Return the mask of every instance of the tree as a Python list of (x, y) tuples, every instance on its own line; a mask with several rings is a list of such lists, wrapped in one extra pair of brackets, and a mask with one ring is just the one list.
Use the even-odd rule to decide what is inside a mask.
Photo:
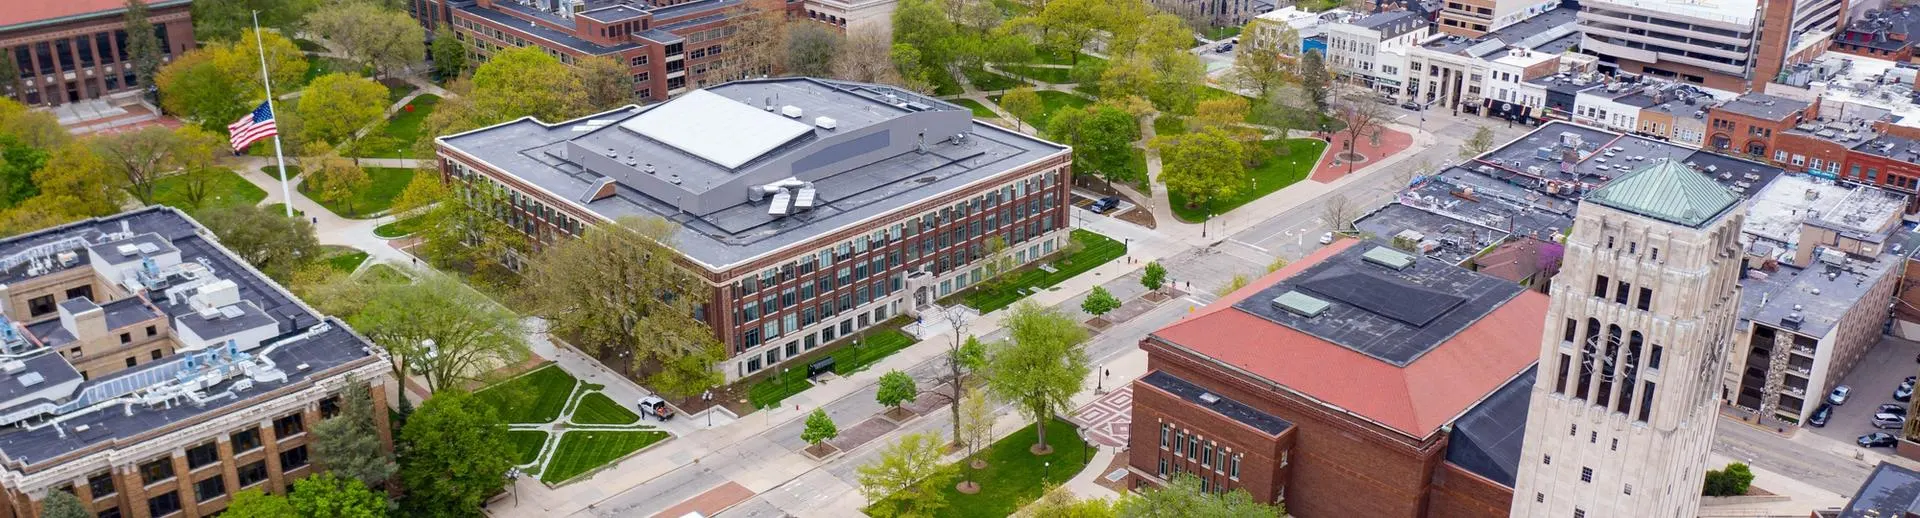
[[(957, 430), (962, 434), (955, 439), (964, 444), (968, 447), (969, 458), (975, 455), (988, 443), (993, 440), (993, 430), (998, 416), (992, 407), (987, 396), (977, 391), (969, 391), (968, 395), (957, 405), (953, 405), (958, 409)], [(975, 468), (984, 467), (985, 462), (977, 459), (973, 463)]]
[[(756, 77), (770, 74), (785, 61), (788, 49), (784, 48), (790, 24), (785, 18), (784, 9), (764, 9), (751, 6), (741, 6), (733, 9), (729, 23), (736, 29), (728, 40), (724, 58), (717, 63), (710, 63), (709, 77), (728, 80)], [(802, 25), (818, 27), (818, 23), (798, 22)]]
[(344, 204), (349, 216), (358, 216), (353, 200), (371, 184), (371, 179), (355, 159), (340, 156), (334, 149), (323, 142), (315, 142), (306, 146), (305, 154), (309, 156), (305, 161), (308, 169), (300, 187), (303, 192), (315, 193), (320, 200), (334, 204)]
[(224, 125), (235, 120), (251, 108), (235, 100), (241, 98), (239, 82), (225, 76), (214, 63), (213, 58), (216, 48), (204, 47), (181, 54), (160, 70), (152, 81), (159, 89), (161, 107), (169, 114), (196, 122), (209, 129), (218, 128), (224, 130)]
[(1157, 261), (1150, 261), (1144, 268), (1141, 281), (1144, 286), (1151, 290), (1158, 290), (1165, 284), (1167, 273), (1164, 267), (1160, 265)]
[(54, 149), (44, 162), (45, 166), (32, 173), (31, 181), (38, 194), (15, 207), (20, 211), (35, 212), (55, 219), (51, 223), (62, 223), (76, 219), (114, 214), (122, 211), (126, 195), (123, 178), (113, 172), (108, 164), (83, 144), (76, 142), (69, 142)]
[(907, 434), (882, 450), (879, 457), (870, 463), (857, 468), (857, 476), (861, 491), (871, 502), (878, 504), (884, 500), (894, 504), (889, 508), (877, 505), (866, 510), (878, 516), (930, 516), (947, 505), (939, 487), (955, 473), (954, 466), (944, 463), (944, 442), (937, 432)]
[[(931, 70), (944, 70), (944, 65), (954, 57), (954, 45), (957, 28), (948, 17), (938, 0), (899, 0), (891, 16), (893, 34), (892, 41), (895, 45), (906, 45), (918, 50), (920, 62), (913, 64)], [(908, 63), (895, 62), (899, 65), (907, 67)]]
[(16, 95), (18, 85), (21, 73), (16, 60), (0, 60), (0, 99), (7, 99)]
[(1326, 199), (1323, 205), (1323, 212), (1322, 216), (1331, 226), (1334, 232), (1351, 232), (1354, 228), (1353, 223), (1360, 215), (1361, 208), (1344, 195), (1337, 194)]
[(132, 64), (135, 77), (140, 82), (151, 85), (152, 81), (162, 64), (163, 52), (154, 27), (148, 19), (148, 9), (145, 0), (125, 0), (126, 9), (123, 19), (126, 42), (126, 52), (129, 60)]
[(1472, 135), (1462, 143), (1458, 155), (1463, 160), (1469, 160), (1491, 150), (1495, 144), (1493, 132), (1487, 125), (1478, 125)]
[(1233, 66), (1226, 79), (1238, 90), (1255, 92), (1255, 97), (1264, 99), (1277, 89), (1294, 80), (1293, 59), (1288, 55), (1289, 51), (1299, 49), (1297, 32), (1285, 22), (1266, 24), (1275, 29), (1260, 41), (1237, 48)]
[(706, 282), (674, 263), (673, 239), (678, 227), (661, 218), (623, 218), (614, 224), (597, 226), (583, 235), (548, 246), (526, 270), (526, 294), (533, 313), (547, 319), (550, 329), (599, 357), (620, 360), (622, 371), (630, 371), (629, 359), (677, 370), (668, 380), (689, 382), (675, 386), (658, 384), (659, 376), (652, 376), (655, 388), (671, 397), (689, 397), (712, 387), (718, 379), (711, 364), (683, 361), (686, 357), (719, 358), (721, 346), (707, 325), (691, 317), (711, 297)]
[(292, 272), (305, 263), (319, 257), (321, 249), (311, 224), (305, 218), (286, 218), (284, 214), (249, 205), (209, 210), (197, 216), (200, 223), (213, 232), (221, 244), (260, 271), (277, 280), (283, 281), (290, 278)]
[[(240, 83), (241, 98), (252, 101), (265, 99), (265, 86), (260, 83), (262, 46), (265, 52), (268, 75), (280, 94), (291, 92), (299, 83), (309, 69), (303, 52), (288, 38), (270, 29), (259, 30), (256, 43), (256, 31), (248, 28), (235, 42), (212, 45), (215, 64), (224, 76)], [(217, 121), (222, 128), (239, 115), (235, 114), (233, 118)], [(242, 105), (242, 110), (250, 110), (254, 105), (247, 103), (235, 103)]]
[(319, 6), (321, 0), (197, 0), (192, 3), (191, 16), (196, 36), (203, 42), (216, 41), (233, 41), (240, 37), (242, 31), (250, 27), (253, 21), (251, 14), (257, 10), (260, 26), (274, 28), (289, 34), (295, 33), (305, 16)]
[(42, 507), (39, 517), (44, 518), (92, 518), (93, 515), (81, 501), (73, 494), (63, 490), (51, 490), (41, 501)]
[(1094, 286), (1083, 302), (1080, 309), (1089, 314), (1098, 317), (1118, 308), (1122, 305), (1121, 301), (1102, 286)]
[(384, 446), (375, 416), (369, 384), (355, 379), (340, 395), (340, 413), (314, 426), (313, 457), (331, 472), (372, 487), (378, 487), (385, 483), (397, 468)]
[(408, 416), (401, 432), (400, 479), (408, 493), (403, 510), (404, 516), (475, 516), (487, 497), (497, 493), (504, 484), (506, 473), (515, 463), (516, 454), (505, 425), (488, 405), (469, 394), (455, 389), (437, 393)]
[(1215, 292), (1215, 296), (1224, 297), (1248, 285), (1250, 281), (1248, 277), (1244, 274), (1235, 274), (1230, 280)]
[(807, 417), (801, 438), (812, 446), (817, 448), (822, 442), (833, 439), (838, 436), (837, 426), (824, 410), (817, 408)]
[(423, 168), (416, 171), (409, 183), (395, 199), (389, 211), (392, 214), (406, 215), (425, 209), (447, 198), (450, 190), (439, 171), (429, 168)]
[(1326, 113), (1328, 109), (1328, 90), (1330, 83), (1330, 75), (1325, 65), (1323, 53), (1317, 52), (1304, 52), (1299, 65), (1299, 79), (1301, 87), (1314, 108), (1314, 113)]
[(229, 171), (216, 167), (217, 157), (229, 151), (227, 140), (218, 135), (195, 126), (183, 126), (174, 130), (178, 143), (172, 160), (179, 168), (178, 192), (182, 193), (191, 209), (198, 210), (217, 183)]
[(57, 118), (48, 110), (31, 109), (11, 99), (0, 97), (0, 135), (17, 139), (19, 144), (45, 149), (53, 149), (73, 140), (72, 135), (61, 126)]
[(964, 442), (967, 436), (962, 433), (961, 424), (962, 415), (958, 404), (962, 399), (966, 386), (966, 374), (979, 371), (984, 365), (984, 347), (977, 338), (965, 332), (970, 316), (966, 311), (944, 311), (942, 316), (953, 329), (949, 333), (949, 348), (943, 358), (948, 371), (943, 380), (949, 390), (949, 394), (943, 394), (949, 404), (952, 414), (953, 434), (954, 440)]
[(1250, 105), (1246, 98), (1237, 95), (1233, 95), (1196, 102), (1195, 114), (1188, 120), (1189, 131), (1217, 130), (1240, 143), (1246, 164), (1255, 165), (1265, 158), (1261, 155), (1265, 147), (1258, 144), (1265, 136), (1264, 131), (1240, 125), (1249, 119)]
[(841, 45), (842, 36), (816, 23), (798, 23), (788, 29), (785, 42), (786, 54), (784, 61), (786, 72), (802, 76), (827, 77), (833, 73), (834, 59)]
[[(371, 489), (360, 480), (340, 475), (331, 470), (294, 481), (287, 499), (300, 516), (318, 518), (382, 518), (387, 516), (388, 505), (384, 495)], [(250, 515), (236, 514), (243, 517)]]
[(634, 96), (634, 83), (628, 65), (606, 56), (597, 56), (580, 60), (571, 68), (583, 89), (583, 100), (587, 112), (596, 113), (612, 109), (616, 107), (632, 103)]
[(1074, 170), (1084, 173), (1091, 172), (1104, 178), (1109, 186), (1117, 179), (1125, 181), (1139, 181), (1145, 179), (1135, 177), (1128, 165), (1134, 156), (1133, 142), (1139, 139), (1140, 126), (1134, 116), (1106, 102), (1081, 109), (1065, 109), (1055, 114), (1047, 123), (1047, 137), (1074, 147)]
[(1210, 204), (1214, 199), (1234, 196), (1247, 180), (1243, 162), (1244, 152), (1240, 143), (1230, 138), (1223, 131), (1211, 130), (1158, 140), (1163, 166), (1160, 178), (1170, 192), (1185, 196), (1188, 208)]
[(263, 492), (261, 488), (256, 487), (236, 492), (223, 514), (240, 518), (304, 518), (302, 514), (294, 507), (287, 497)]
[(1119, 518), (1205, 518), (1227, 516), (1246, 518), (1279, 518), (1286, 514), (1284, 506), (1268, 505), (1254, 501), (1251, 495), (1242, 488), (1224, 494), (1201, 490), (1199, 478), (1189, 474), (1175, 475), (1171, 482), (1161, 489), (1145, 491), (1137, 497), (1125, 498), (1117, 502), (1115, 509)]
[(896, 85), (902, 84), (902, 76), (892, 60), (892, 46), (886, 33), (874, 28), (853, 30), (843, 42), (832, 66), (832, 78), (860, 82)]
[(525, 331), (518, 316), (451, 278), (443, 276), (427, 276), (416, 283), (382, 286), (372, 290), (360, 311), (350, 317), (348, 322), (390, 353), (390, 362), (397, 378), (404, 380), (415, 374), (424, 375), (430, 392), (438, 393), (476, 379), (526, 350)]
[(1004, 110), (1015, 116), (1018, 127), (1021, 121), (1030, 120), (1041, 120), (1040, 117), (1044, 115), (1045, 106), (1035, 91), (1030, 88), (1022, 87), (1010, 91), (1003, 95), (998, 102)]
[(915, 401), (919, 392), (913, 377), (905, 372), (898, 370), (892, 370), (883, 375), (878, 383), (876, 399), (879, 403), (894, 410), (898, 410), (902, 404)]
[(103, 134), (90, 139), (96, 152), (111, 169), (121, 174), (130, 193), (142, 201), (152, 201), (153, 191), (153, 182), (165, 173), (176, 169), (179, 165), (175, 155), (188, 148), (189, 143), (182, 138), (182, 134), (161, 126), (150, 126), (134, 131)]
[(349, 60), (363, 67), (371, 67), (381, 76), (389, 75), (425, 59), (425, 49), (420, 32), (422, 27), (404, 12), (367, 2), (346, 2), (341, 5), (330, 5), (307, 16), (307, 25), (312, 33), (323, 35), (344, 53)]
[(429, 50), (432, 61), (434, 78), (438, 80), (444, 80), (457, 77), (465, 70), (467, 51), (465, 47), (445, 25), (436, 30)]
[(386, 86), (361, 76), (336, 72), (317, 77), (311, 82), (293, 111), (297, 112), (303, 121), (303, 137), (310, 142), (322, 142), (337, 146), (353, 136), (361, 129), (381, 119), (390, 103)]
[(1037, 27), (1042, 36), (1044, 45), (1056, 54), (1069, 54), (1071, 64), (1077, 64), (1080, 51), (1106, 28), (1105, 19), (1111, 15), (1115, 4), (1123, 3), (1106, 0), (1050, 0), (1034, 14), (1009, 22), (1013, 24)]
[(1709, 470), (1705, 475), (1703, 490), (1703, 496), (1737, 496), (1746, 494), (1754, 477), (1747, 465), (1739, 462), (1733, 462), (1718, 470)]
[(465, 272), (468, 276), (468, 281), (498, 287), (514, 286), (522, 277), (505, 263), (509, 257), (525, 257), (529, 252), (526, 235), (493, 216), (490, 209), (508, 202), (503, 197), (489, 190), (460, 187), (461, 194), (447, 197), (424, 214), (420, 233), (427, 241), (421, 248), (427, 260), (437, 267)]
[(1087, 339), (1087, 332), (1070, 317), (1057, 309), (1044, 308), (1028, 300), (1014, 306), (1003, 323), (1010, 339), (995, 346), (989, 353), (987, 387), (998, 399), (1017, 405), (1028, 418), (1035, 420), (1038, 434), (1034, 450), (1038, 455), (1051, 451), (1045, 440), (1045, 424), (1059, 411), (1070, 407), (1070, 399), (1079, 389), (1090, 368), (1082, 343)]
[(1048, 492), (1024, 510), (1024, 516), (1031, 518), (1113, 518), (1117, 515), (1112, 502), (1099, 498), (1090, 498), (1082, 499), (1075, 496), (1071, 489), (1057, 488)]
[(512, 48), (495, 53), (488, 61), (477, 68), (472, 79), (472, 104), (475, 127), (493, 124), (525, 116), (531, 116), (543, 121), (555, 122), (568, 119), (578, 114), (584, 103), (584, 87), (577, 76), (555, 58), (536, 46)]
[[(1358, 92), (1347, 95), (1343, 95), (1334, 105), (1334, 118), (1346, 124), (1342, 132), (1346, 137), (1344, 147), (1346, 151), (1352, 151), (1357, 145), (1358, 139), (1364, 137), (1377, 140), (1378, 136), (1387, 120), (1385, 107)], [(1353, 160), (1347, 160), (1350, 174), (1358, 163)]]

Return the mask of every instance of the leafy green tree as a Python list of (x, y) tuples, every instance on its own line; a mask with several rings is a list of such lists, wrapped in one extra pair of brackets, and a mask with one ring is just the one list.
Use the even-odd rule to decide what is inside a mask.
[(315, 439), (313, 453), (316, 460), (330, 471), (368, 486), (377, 487), (385, 483), (397, 469), (385, 448), (375, 417), (370, 388), (366, 382), (355, 380), (340, 395), (341, 413), (314, 426)]
[(1274, 28), (1269, 35), (1236, 48), (1234, 67), (1228, 72), (1228, 81), (1239, 90), (1253, 92), (1257, 98), (1266, 98), (1275, 91), (1294, 80), (1295, 73), (1292, 66), (1295, 61), (1290, 55), (1299, 52), (1298, 34), (1290, 25), (1283, 23), (1267, 24)]
[(449, 186), (445, 183), (437, 170), (427, 167), (416, 170), (409, 183), (395, 199), (389, 213), (404, 215), (425, 209), (447, 198), (450, 192)]
[[(291, 492), (286, 498), (301, 516), (316, 518), (381, 518), (387, 516), (388, 505), (384, 495), (371, 489), (359, 480), (329, 471), (306, 477), (293, 482)], [(248, 515), (236, 514), (243, 517)]]
[(330, 146), (323, 142), (314, 142), (306, 146), (305, 154), (309, 156), (304, 162), (307, 167), (300, 189), (317, 195), (320, 200), (335, 204), (344, 204), (348, 213), (341, 216), (355, 217), (359, 215), (353, 202), (357, 195), (371, 185), (371, 179), (356, 160), (342, 156)]
[(505, 482), (505, 475), (514, 464), (516, 455), (505, 426), (489, 405), (458, 389), (438, 392), (410, 414), (401, 430), (400, 480), (408, 492), (402, 510), (403, 516), (476, 516), (486, 498), (500, 491)]
[(1147, 288), (1151, 290), (1158, 290), (1166, 284), (1167, 270), (1156, 261), (1150, 261), (1144, 268), (1141, 279), (1141, 283)]
[(1116, 512), (1113, 507), (1113, 502), (1099, 498), (1090, 498), (1082, 499), (1075, 496), (1071, 489), (1057, 488), (1048, 492), (1024, 510), (1024, 515), (1030, 518), (1116, 518)]
[[(6, 187), (27, 189), (30, 196), (0, 213), (0, 234), (12, 235), (66, 223), (82, 218), (107, 215), (122, 211), (126, 195), (121, 177), (110, 170), (103, 160), (81, 143), (70, 142), (61, 145), (49, 155), (36, 149), (26, 155), (38, 161), (30, 164), (35, 167), (25, 181)], [(0, 156), (9, 160), (0, 169), (10, 175), (17, 162), (10, 162), (17, 149), (11, 149)]]
[[(965, 444), (968, 449), (968, 456), (973, 457), (993, 440), (993, 430), (998, 416), (991, 404), (987, 395), (974, 388), (967, 391), (967, 395), (956, 405), (957, 411), (956, 428), (962, 435), (956, 437), (956, 441)], [(983, 461), (975, 460), (975, 467), (980, 467)]]
[(1182, 474), (1174, 477), (1168, 485), (1160, 489), (1145, 491), (1138, 496), (1120, 499), (1114, 507), (1119, 518), (1206, 518), (1228, 516), (1243, 518), (1280, 518), (1286, 514), (1284, 506), (1268, 505), (1254, 501), (1250, 494), (1240, 488), (1224, 494), (1201, 490), (1199, 478), (1189, 474)]
[(1055, 54), (1069, 54), (1071, 64), (1078, 64), (1079, 51), (1108, 28), (1107, 20), (1116, 4), (1123, 3), (1106, 0), (1050, 0), (1037, 12), (1024, 18), (1011, 21), (1012, 24), (1034, 27), (1042, 34), (1044, 45)]
[(12, 135), (0, 135), (0, 206), (13, 207), (40, 193), (32, 177), (42, 169), (49, 159), (49, 151), (45, 148), (29, 145)]
[(1003, 109), (1015, 116), (1018, 127), (1023, 121), (1040, 120), (1044, 113), (1044, 104), (1035, 91), (1030, 88), (1022, 87), (1009, 91), (1002, 96), (998, 102)]
[(43, 149), (54, 149), (74, 139), (50, 111), (31, 109), (11, 99), (0, 97), (0, 136), (16, 139), (19, 143)]
[(1328, 111), (1330, 75), (1321, 52), (1305, 52), (1300, 61), (1298, 74), (1301, 87), (1313, 106), (1314, 113), (1324, 113)]
[(1123, 303), (1102, 286), (1094, 286), (1083, 302), (1080, 309), (1091, 315), (1098, 317), (1119, 308)]
[(1188, 208), (1209, 204), (1214, 199), (1234, 196), (1244, 183), (1246, 176), (1243, 162), (1244, 152), (1241, 145), (1218, 130), (1211, 130), (1158, 140), (1163, 166), (1160, 178), (1170, 192), (1178, 193), (1186, 197)]
[(286, 218), (283, 213), (271, 212), (257, 206), (237, 206), (206, 211), (196, 217), (202, 224), (213, 232), (221, 244), (268, 276), (281, 281), (288, 280), (296, 269), (320, 256), (321, 249), (311, 224), (305, 218)]
[(103, 158), (110, 168), (124, 176), (130, 193), (144, 201), (153, 201), (153, 182), (162, 175), (180, 167), (175, 158), (186, 146), (181, 134), (162, 126), (149, 126), (135, 131), (104, 134), (90, 139), (96, 152)]
[(345, 2), (312, 12), (307, 18), (307, 25), (312, 33), (323, 35), (357, 65), (375, 70), (377, 75), (386, 76), (425, 59), (425, 46), (422, 40), (420, 25), (403, 11), (368, 2)]
[(938, 0), (900, 0), (892, 14), (893, 43), (908, 45), (919, 51), (920, 65), (928, 69), (939, 70), (953, 55), (953, 40), (957, 29), (940, 6)]
[(1079, 109), (1064, 109), (1047, 122), (1047, 133), (1049, 138), (1074, 147), (1074, 169), (1079, 172), (1098, 174), (1111, 186), (1115, 179), (1126, 181), (1139, 181), (1128, 166), (1135, 153), (1132, 143), (1140, 138), (1140, 126), (1133, 116), (1110, 104), (1102, 103)]
[(597, 56), (580, 60), (570, 69), (578, 77), (578, 81), (583, 89), (583, 102), (587, 112), (599, 112), (632, 103), (634, 98), (634, 83), (628, 65), (606, 56)]
[(350, 138), (359, 130), (381, 119), (389, 103), (387, 86), (361, 76), (336, 72), (316, 77), (305, 91), (295, 109), (304, 122), (303, 135), (309, 142), (323, 142), (336, 146)]
[(1734, 462), (1718, 470), (1709, 470), (1705, 475), (1705, 482), (1703, 486), (1703, 496), (1737, 496), (1746, 494), (1754, 477), (1749, 467), (1742, 463)]
[(955, 474), (955, 467), (944, 462), (944, 441), (937, 432), (907, 434), (882, 450), (879, 457), (872, 462), (857, 468), (857, 477), (861, 491), (874, 505), (866, 511), (879, 517), (900, 516), (932, 516), (947, 505), (940, 488)]
[(456, 38), (451, 30), (444, 26), (436, 30), (430, 50), (433, 66), (434, 77), (438, 80), (445, 80), (458, 77), (466, 68), (467, 48)]
[(436, 267), (466, 272), (471, 282), (502, 288), (515, 286), (521, 275), (505, 264), (504, 260), (511, 255), (523, 257), (531, 252), (525, 234), (492, 216), (491, 208), (508, 202), (503, 197), (491, 191), (466, 187), (455, 187), (465, 192), (446, 198), (424, 214), (420, 235), (427, 241), (422, 247), (426, 259)]
[(1458, 156), (1463, 160), (1468, 160), (1483, 154), (1492, 149), (1495, 143), (1492, 131), (1487, 125), (1478, 125), (1472, 135), (1463, 142), (1458, 152)]
[[(252, 101), (263, 100), (265, 86), (260, 83), (261, 67), (261, 48), (264, 46), (268, 73), (277, 94), (283, 95), (294, 91), (308, 70), (308, 63), (298, 46), (285, 36), (271, 29), (259, 30), (257, 45), (255, 30), (247, 29), (241, 33), (239, 40), (229, 43), (219, 43), (211, 46), (215, 62), (223, 76), (240, 83), (241, 99)], [(235, 118), (237, 114), (233, 117), (217, 121), (222, 129)], [(240, 103), (244, 112), (255, 106), (247, 103)]]
[(511, 48), (495, 53), (488, 61), (477, 68), (472, 79), (472, 101), (477, 117), (474, 127), (483, 126), (527, 116), (550, 122), (565, 120), (579, 114), (584, 102), (584, 88), (578, 77), (563, 64), (537, 46)]
[(801, 435), (802, 439), (811, 445), (816, 447), (823, 442), (839, 436), (837, 426), (829, 416), (825, 413), (824, 409), (815, 409), (807, 418)]
[[(677, 226), (661, 218), (623, 218), (614, 224), (597, 226), (576, 238), (549, 245), (525, 270), (526, 294), (533, 313), (547, 319), (551, 330), (608, 361), (639, 361), (653, 371), (670, 369), (676, 373), (663, 378), (657, 373), (648, 377), (654, 388), (671, 397), (690, 397), (716, 385), (721, 379), (710, 362), (686, 360), (690, 357), (706, 360), (720, 357), (721, 346), (709, 327), (691, 316), (711, 297), (704, 281), (673, 262), (678, 255), (672, 248)], [(606, 296), (582, 297), (581, 293), (600, 293)], [(623, 286), (622, 290), (605, 290), (605, 286)]]
[(256, 487), (240, 491), (235, 494), (223, 514), (240, 518), (305, 518), (293, 505), (287, 497), (263, 492), (261, 488)]
[[(161, 107), (171, 114), (187, 119), (211, 131), (225, 132), (225, 126), (251, 110), (264, 98), (264, 89), (259, 80), (260, 55), (253, 43), (252, 30), (245, 32), (246, 43), (213, 43), (177, 56), (160, 68), (152, 80), (161, 92)], [(307, 61), (291, 41), (275, 33), (263, 31), (261, 41), (267, 48), (269, 76), (285, 94), (306, 73)], [(286, 123), (282, 121), (282, 134), (286, 133)]]
[(145, 0), (126, 0), (126, 9), (123, 19), (125, 33), (128, 40), (126, 50), (130, 62), (132, 63), (136, 79), (143, 84), (151, 84), (162, 63), (163, 53), (154, 27), (148, 18), (148, 9)]
[(913, 377), (905, 372), (898, 370), (893, 370), (886, 373), (880, 378), (877, 389), (876, 400), (885, 406), (897, 409), (903, 404), (915, 401), (919, 392)]
[(455, 280), (444, 276), (427, 276), (416, 283), (382, 286), (372, 290), (361, 309), (348, 320), (351, 324), (389, 352), (396, 378), (404, 380), (417, 373), (426, 379), (428, 389), (435, 394), (480, 378), (494, 367), (521, 356), (526, 349), (525, 332), (518, 316)]
[(48, 491), (48, 495), (41, 500), (42, 507), (39, 516), (43, 518), (92, 518), (93, 515), (75, 494), (60, 490)]
[(7, 99), (12, 97), (16, 94), (20, 76), (21, 75), (16, 60), (0, 60), (0, 99)]
[(257, 10), (260, 26), (277, 29), (284, 33), (291, 34), (296, 32), (305, 16), (318, 7), (322, 0), (194, 0), (191, 15), (196, 37), (205, 42), (226, 42), (238, 39), (244, 30), (250, 28), (253, 21), (252, 14)]
[(841, 44), (842, 36), (816, 23), (797, 23), (787, 31), (785, 45), (786, 53), (784, 64), (788, 73), (801, 76), (826, 77), (832, 73), (833, 62)]
[(1091, 369), (1082, 344), (1089, 335), (1073, 318), (1056, 309), (1042, 307), (1029, 301), (1022, 301), (1014, 306), (1002, 323), (1010, 338), (991, 349), (988, 358), (987, 389), (1000, 400), (1014, 404), (1029, 418), (1034, 420), (1038, 431), (1036, 452), (1052, 451), (1045, 441), (1045, 424), (1058, 412), (1070, 407), (1070, 399), (1078, 390)]

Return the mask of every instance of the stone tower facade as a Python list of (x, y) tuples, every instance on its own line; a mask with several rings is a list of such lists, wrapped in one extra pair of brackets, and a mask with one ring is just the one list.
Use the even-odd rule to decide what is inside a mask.
[(1511, 511), (1512, 517), (1607, 517), (1682, 518), (1696, 515), (1719, 402), (1716, 386), (1728, 360), (1739, 297), (1739, 233), (1745, 209), (1741, 199), (1706, 176), (1678, 162), (1660, 161), (1621, 177), (1588, 195), (1581, 203), (1563, 255), (1563, 268), (1554, 280)]

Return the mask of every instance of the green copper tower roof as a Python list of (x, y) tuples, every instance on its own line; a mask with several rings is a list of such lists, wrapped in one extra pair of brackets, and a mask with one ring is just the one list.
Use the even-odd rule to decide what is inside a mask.
[(1677, 161), (1665, 159), (1619, 177), (1588, 195), (1586, 201), (1676, 224), (1698, 228), (1740, 200), (1738, 196), (1709, 177)]

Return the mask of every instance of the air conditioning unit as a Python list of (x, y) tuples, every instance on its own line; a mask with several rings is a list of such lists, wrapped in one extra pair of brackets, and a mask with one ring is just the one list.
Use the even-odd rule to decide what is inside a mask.
[(788, 117), (797, 119), (803, 116), (803, 110), (799, 107), (791, 105), (786, 105), (781, 108), (782, 114)]

